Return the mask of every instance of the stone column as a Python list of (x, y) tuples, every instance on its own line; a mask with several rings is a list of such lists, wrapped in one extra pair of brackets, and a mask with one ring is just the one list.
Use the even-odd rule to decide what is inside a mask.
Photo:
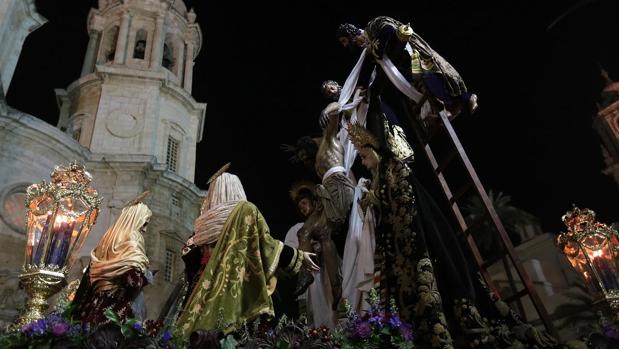
[(184, 78), (184, 82), (183, 87), (187, 92), (191, 93), (192, 89), (192, 85), (193, 63), (194, 65), (193, 58), (193, 52), (194, 48), (192, 42), (188, 41), (186, 44), (186, 49)]
[(176, 52), (178, 52), (177, 58), (177, 62), (183, 62), (177, 65), (175, 74), (178, 78), (179, 84), (179, 86), (182, 86), (182, 82), (184, 75), (184, 64), (185, 56), (184, 58), (185, 51), (184, 46), (182, 40), (175, 51)]
[(159, 14), (156, 19), (156, 24), (154, 33), (153, 38), (152, 49), (150, 59), (150, 65), (151, 69), (156, 69), (161, 66), (163, 46), (165, 35), (164, 28), (164, 24), (165, 18), (163, 14)]
[(116, 45), (116, 49), (115, 53), (114, 62), (116, 64), (124, 64), (125, 62), (127, 41), (129, 32), (131, 15), (127, 10), (122, 15), (118, 38)]
[(1, 73), (0, 75), (0, 116), (9, 114), (8, 113), (8, 106), (6, 103), (5, 93), (4, 90), (2, 82)]
[(89, 41), (81, 72), (81, 76), (84, 76), (94, 71), (95, 60), (96, 58), (97, 48), (100, 37), (100, 32), (96, 30), (89, 30)]

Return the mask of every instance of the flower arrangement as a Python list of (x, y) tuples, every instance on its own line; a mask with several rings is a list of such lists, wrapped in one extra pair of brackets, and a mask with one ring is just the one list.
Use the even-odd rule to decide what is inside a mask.
[[(203, 333), (208, 340), (215, 338), (215, 346), (225, 349), (241, 348), (262, 348), (266, 347), (282, 349), (303, 348), (344, 349), (365, 349), (380, 348), (413, 349), (413, 327), (400, 319), (394, 301), (386, 311), (382, 306), (377, 292), (372, 290), (369, 297), (370, 311), (358, 315), (347, 304), (347, 319), (333, 331), (323, 326), (316, 328), (309, 327), (305, 319), (293, 321), (283, 316), (277, 324), (271, 319), (261, 318), (245, 326), (235, 333), (224, 336), (218, 331), (209, 339), (209, 333)], [(142, 322), (136, 319), (124, 319), (111, 310), (106, 311), (107, 322), (96, 327), (89, 327), (73, 321), (65, 315), (71, 313), (69, 308), (64, 314), (56, 312), (52, 313), (42, 320), (34, 321), (0, 337), (0, 348), (15, 349), (27, 348), (32, 349), (56, 349), (125, 347), (151, 349), (165, 349), (184, 348), (189, 344), (173, 334), (172, 329), (163, 329), (162, 322), (149, 320)]]
[(414, 348), (413, 340), (414, 340), (412, 325), (405, 322), (400, 319), (397, 308), (394, 301), (390, 302), (389, 310), (385, 310), (381, 305), (380, 299), (377, 291), (372, 289), (369, 294), (368, 302), (370, 305), (370, 311), (360, 315), (354, 312), (347, 303), (347, 320), (345, 324), (337, 330), (334, 337), (335, 341), (343, 349), (362, 348), (366, 349), (375, 348), (386, 348), (409, 349)]
[(74, 322), (63, 314), (56, 312), (50, 313), (47, 317), (27, 324), (19, 328), (15, 328), (0, 337), (0, 348), (7, 349), (20, 349), (24, 348), (33, 349), (50, 349), (59, 348), (66, 349), (110, 347), (115, 347), (119, 344), (148, 349), (170, 349), (182, 347), (179, 339), (173, 337), (170, 330), (161, 331), (163, 323), (157, 321), (149, 320), (142, 322), (136, 319), (129, 319), (123, 320), (110, 309), (104, 314), (109, 321), (94, 328)]
[(52, 348), (56, 347), (69, 348), (80, 348), (88, 330), (87, 326), (72, 322), (64, 317), (59, 312), (53, 312), (43, 319), (37, 320), (24, 325), (20, 328), (13, 328), (11, 332), (0, 337), (0, 348)]

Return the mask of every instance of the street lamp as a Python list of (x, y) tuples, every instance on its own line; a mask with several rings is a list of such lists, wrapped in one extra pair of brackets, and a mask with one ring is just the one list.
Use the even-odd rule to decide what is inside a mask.
[(606, 301), (619, 319), (619, 269), (617, 264), (619, 251), (619, 232), (605, 224), (596, 221), (595, 213), (589, 209), (580, 209), (576, 207), (561, 217), (568, 230), (558, 236), (557, 242), (561, 250), (567, 257), (573, 268), (584, 278), (587, 288), (595, 298), (596, 302)]
[(29, 296), (25, 310), (19, 321), (20, 326), (42, 318), (48, 305), (46, 300), (61, 289), (66, 283), (66, 276), (97, 218), (100, 202), (99, 194), (90, 185), (92, 178), (82, 165), (73, 163), (68, 166), (56, 166), (51, 174), (51, 183), (31, 184), (27, 190), (26, 202), (27, 210), (27, 239), (23, 269), (19, 279)]

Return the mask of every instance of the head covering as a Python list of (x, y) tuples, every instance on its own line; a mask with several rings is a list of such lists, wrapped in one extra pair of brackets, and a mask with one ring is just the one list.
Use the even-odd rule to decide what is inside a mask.
[(351, 41), (357, 36), (361, 34), (362, 34), (363, 31), (355, 26), (355, 25), (349, 23), (345, 23), (340, 25), (339, 25), (336, 32), (336, 38), (345, 37)]
[(90, 280), (92, 285), (98, 290), (104, 290), (111, 289), (116, 287), (113, 282), (114, 279), (132, 269), (137, 269), (142, 272), (146, 271), (149, 265), (149, 261), (145, 253), (144, 239), (139, 229), (148, 221), (152, 213), (148, 206), (142, 203), (138, 203), (133, 205), (125, 207), (116, 221), (107, 231), (103, 236), (96, 248), (91, 251)]
[(236, 175), (225, 172), (212, 180), (209, 186), (207, 197), (204, 201), (201, 214), (194, 223), (194, 231), (195, 233), (194, 242), (197, 246), (215, 243), (218, 239), (224, 224), (229, 215), (237, 204), (241, 201), (247, 200), (241, 181)]

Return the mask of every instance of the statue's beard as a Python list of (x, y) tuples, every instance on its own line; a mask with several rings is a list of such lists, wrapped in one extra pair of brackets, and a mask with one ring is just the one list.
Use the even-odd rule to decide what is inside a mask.
[(331, 101), (338, 101), (341, 93), (342, 87), (340, 86), (338, 86), (338, 88), (336, 92), (332, 94), (328, 94), (330, 95), (328, 96)]

